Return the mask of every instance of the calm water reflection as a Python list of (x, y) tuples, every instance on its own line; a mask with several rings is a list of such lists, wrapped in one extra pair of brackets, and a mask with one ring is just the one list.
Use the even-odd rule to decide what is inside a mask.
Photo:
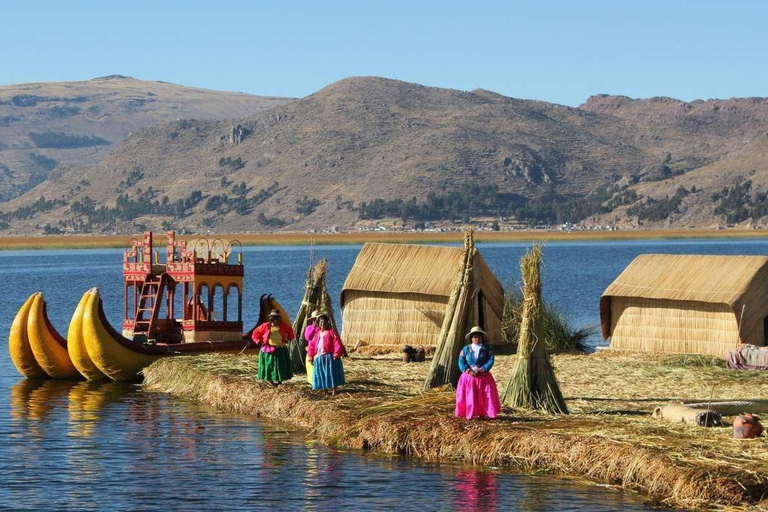
[[(335, 450), (307, 442), (301, 435), (288, 432), (279, 424), (226, 414), (143, 390), (134, 384), (21, 380), (3, 347), (0, 356), (0, 508), (16, 510), (183, 510), (218, 509), (335, 510), (339, 509), (440, 510), (589, 510), (646, 509), (635, 495), (599, 486), (586, 486), (570, 480), (445, 465), (437, 465)], [(101, 289), (110, 322), (119, 326), (122, 300), (120, 250), (81, 251), (0, 252), (0, 335), (5, 341), (15, 312), (31, 292), (41, 289), (46, 297), (51, 321), (64, 334), (70, 317), (83, 292), (94, 285)], [(637, 254), (644, 252), (766, 254), (768, 243), (759, 241), (551, 244), (545, 248), (544, 293), (577, 325), (597, 323), (599, 294)], [(257, 298), (261, 293), (273, 292), (290, 312), (298, 309), (309, 252), (304, 248), (250, 248), (246, 250), (245, 323), (255, 322)], [(528, 244), (495, 244), (480, 247), (487, 261), (502, 280), (519, 279), (516, 262)], [(337, 298), (359, 247), (319, 247), (318, 256), (329, 258), (330, 293)]]

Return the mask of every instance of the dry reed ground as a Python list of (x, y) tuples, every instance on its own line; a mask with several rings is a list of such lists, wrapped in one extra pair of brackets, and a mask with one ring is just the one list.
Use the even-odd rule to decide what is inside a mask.
[[(311, 389), (301, 375), (278, 387), (255, 381), (256, 357), (215, 354), (160, 360), (145, 370), (145, 387), (213, 405), (224, 410), (281, 419), (330, 444), (419, 457), (430, 460), (447, 460), (545, 471), (616, 484), (642, 492), (658, 504), (680, 507), (768, 506), (768, 442), (765, 437), (753, 440), (733, 440), (731, 428), (705, 428), (662, 422), (651, 417), (652, 408), (676, 399), (701, 401), (768, 397), (768, 380), (763, 372), (735, 372), (713, 364), (710, 358), (603, 352), (591, 355), (558, 355), (553, 357), (560, 385), (572, 414), (560, 416), (506, 409), (496, 421), (467, 421), (453, 417), (454, 394), (449, 388), (420, 393), (420, 388), (429, 368), (429, 362), (406, 364), (392, 358), (352, 356), (344, 361), (348, 385), (335, 398)], [(494, 371), (501, 393), (511, 372), (515, 356), (498, 356)]]

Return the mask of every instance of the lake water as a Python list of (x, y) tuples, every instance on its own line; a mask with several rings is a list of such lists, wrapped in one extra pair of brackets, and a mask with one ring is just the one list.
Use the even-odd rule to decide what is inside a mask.
[[(227, 414), (159, 394), (145, 392), (136, 384), (45, 381), (25, 381), (16, 371), (5, 348), (0, 356), (0, 509), (23, 510), (185, 510), (216, 509), (337, 510), (351, 509), (446, 510), (589, 510), (649, 510), (636, 495), (613, 488), (585, 485), (572, 480), (450, 465), (426, 464), (401, 458), (388, 458), (355, 451), (341, 451), (315, 444), (275, 423)], [(33, 291), (43, 291), (52, 323), (64, 335), (72, 313), (84, 290), (97, 285), (102, 292), (107, 315), (115, 327), (121, 324), (122, 290), (120, 250), (0, 252), (0, 331), (6, 342), (11, 322), (20, 305)], [(599, 295), (636, 255), (644, 253), (768, 254), (768, 240), (552, 243), (544, 248), (543, 286), (546, 300), (555, 303), (575, 327), (599, 323)], [(248, 327), (256, 320), (259, 294), (273, 292), (289, 312), (296, 312), (301, 299), (309, 252), (307, 247), (251, 247), (244, 250), (246, 272), (244, 316)], [(520, 282), (518, 263), (528, 244), (479, 244), (483, 256), (504, 284)], [(315, 256), (329, 259), (329, 292), (336, 301), (360, 246), (319, 247)]]

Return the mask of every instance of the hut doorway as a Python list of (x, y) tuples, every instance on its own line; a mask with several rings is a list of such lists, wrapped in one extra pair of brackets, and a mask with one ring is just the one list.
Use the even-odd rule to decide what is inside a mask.
[(763, 322), (763, 346), (768, 346), (768, 316), (765, 316)]

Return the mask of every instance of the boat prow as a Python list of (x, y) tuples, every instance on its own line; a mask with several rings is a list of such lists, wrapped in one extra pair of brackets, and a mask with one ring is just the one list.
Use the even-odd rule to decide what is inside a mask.
[(158, 347), (147, 346), (128, 339), (121, 335), (109, 324), (104, 313), (102, 301), (98, 289), (93, 288), (89, 293), (84, 308), (82, 318), (82, 336), (89, 359), (98, 370), (111, 379), (117, 381), (133, 380), (139, 377), (140, 371), (163, 355), (168, 350), (163, 350)]
[(27, 328), (29, 313), (37, 293), (30, 296), (21, 307), (14, 318), (9, 335), (9, 350), (12, 362), (19, 372), (25, 377), (31, 379), (48, 377), (46, 373), (37, 362), (30, 346)]
[(70, 358), (67, 348), (67, 341), (55, 329), (48, 318), (46, 302), (41, 292), (34, 295), (27, 320), (27, 332), (30, 347), (39, 366), (49, 377), (57, 379), (74, 379), (81, 378), (81, 374), (73, 364)]
[(83, 334), (83, 317), (87, 303), (94, 289), (91, 289), (84, 293), (73, 315), (69, 325), (67, 339), (67, 348), (72, 362), (75, 367), (87, 380), (91, 381), (108, 380), (108, 377), (94, 364), (87, 351)]

